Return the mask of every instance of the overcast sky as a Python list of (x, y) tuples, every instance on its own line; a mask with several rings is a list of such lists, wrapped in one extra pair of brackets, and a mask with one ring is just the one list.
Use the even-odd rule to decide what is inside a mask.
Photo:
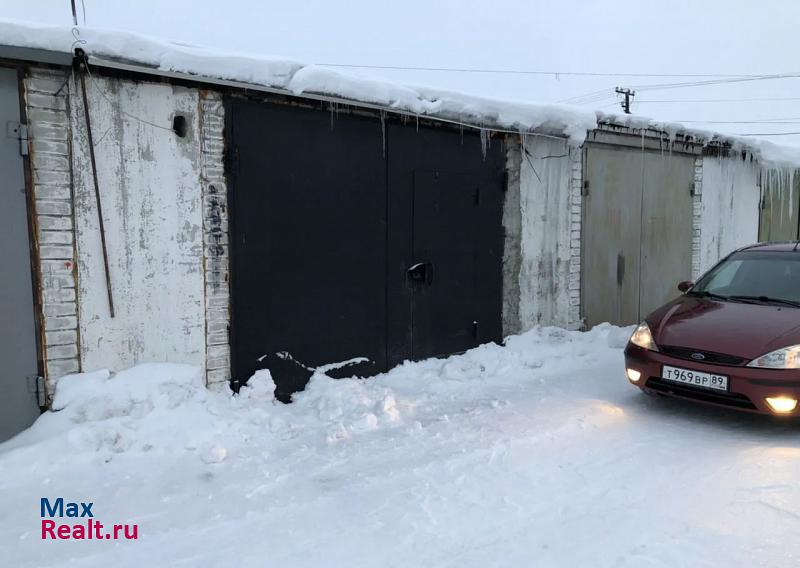
[[(619, 110), (612, 88), (720, 79), (713, 77), (575, 77), (568, 72), (655, 74), (765, 75), (800, 71), (800, 2), (793, 0), (548, 0), (409, 0), (385, 2), (378, 0), (301, 0), (293, 2), (266, 0), (84, 0), (87, 26), (122, 29), (199, 45), (289, 57), (313, 63), (561, 72), (561, 76), (516, 74), (367, 69), (356, 72), (498, 97), (555, 103), (604, 89), (608, 91), (586, 101), (585, 106), (610, 111)], [(731, 133), (800, 132), (800, 77), (664, 89), (638, 88), (633, 111), (662, 120), (699, 121), (761, 121), (752, 123), (695, 123), (691, 125)], [(1, 0), (2, 18), (71, 25), (70, 0)], [(770, 137), (772, 141), (800, 146), (800, 135)], [(687, 101), (711, 99), (715, 102), (651, 102), (647, 101)], [(726, 99), (770, 99), (733, 102)], [(784, 124), (762, 122), (782, 118)], [(77, 0), (81, 23), (81, 0)]]

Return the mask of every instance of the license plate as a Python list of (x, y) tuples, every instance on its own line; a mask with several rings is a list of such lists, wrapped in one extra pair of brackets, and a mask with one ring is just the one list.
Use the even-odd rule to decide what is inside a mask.
[(728, 391), (728, 377), (719, 375), (664, 365), (662, 369), (662, 379), (673, 382), (704, 388), (724, 391)]

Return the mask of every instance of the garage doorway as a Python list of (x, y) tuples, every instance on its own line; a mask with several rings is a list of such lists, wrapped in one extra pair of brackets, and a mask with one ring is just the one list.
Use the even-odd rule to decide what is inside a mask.
[(620, 325), (634, 324), (662, 304), (677, 296), (676, 283), (691, 278), (691, 254), (693, 201), (694, 157), (676, 153), (665, 153), (608, 145), (590, 144), (585, 151), (584, 178), (586, 187), (584, 201), (582, 298), (585, 321), (588, 327), (604, 322)]
[(3, 179), (2, 190), (3, 205), (0, 209), (0, 254), (3, 258), (2, 283), (0, 287), (0, 387), (0, 442), (30, 426), (39, 414), (36, 388), (38, 371), (37, 338), (31, 272), (31, 253), (23, 163), (20, 143), (27, 144), (20, 132), (20, 110), (18, 73), (15, 69), (0, 69), (0, 122), (5, 130), (4, 135), (0, 136), (0, 173)]
[(258, 369), (269, 368), (282, 401), (304, 387), (314, 369), (345, 361), (351, 364), (325, 371), (331, 376), (371, 376), (402, 362), (464, 351), (481, 343), (502, 340), (502, 212), (505, 158), (502, 139), (489, 144), (476, 133), (390, 122), (368, 113), (329, 112), (284, 104), (233, 99), (228, 102), (228, 132), (231, 178), (231, 315), (232, 377), (241, 384)]

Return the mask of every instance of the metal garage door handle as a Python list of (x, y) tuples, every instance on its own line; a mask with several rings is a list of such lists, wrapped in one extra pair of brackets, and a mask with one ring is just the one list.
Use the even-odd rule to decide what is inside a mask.
[(407, 274), (409, 279), (415, 282), (424, 283), (428, 285), (432, 284), (434, 277), (434, 266), (432, 262), (418, 262), (407, 269)]

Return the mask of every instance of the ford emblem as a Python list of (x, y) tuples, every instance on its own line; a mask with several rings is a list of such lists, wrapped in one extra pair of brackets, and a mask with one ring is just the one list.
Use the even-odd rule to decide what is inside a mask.
[(696, 352), (691, 354), (691, 358), (697, 360), (705, 360), (705, 356), (701, 353)]

